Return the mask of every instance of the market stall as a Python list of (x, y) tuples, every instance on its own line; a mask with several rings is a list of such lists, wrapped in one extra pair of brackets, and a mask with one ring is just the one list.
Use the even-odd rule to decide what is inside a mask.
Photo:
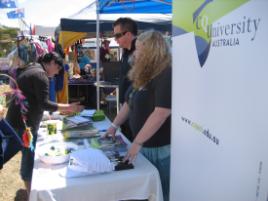
[[(154, 29), (162, 31), (171, 33), (171, 21), (172, 13), (171, 15), (172, 2), (171, 0), (157, 1), (152, 0), (132, 1), (126, 1), (118, 2), (104, 0), (94, 1), (87, 7), (78, 13), (74, 14), (70, 19), (61, 19), (61, 23), (60, 42), (64, 48), (81, 38), (90, 37), (97, 37), (96, 66), (96, 82), (98, 83), (100, 80), (99, 73), (100, 75), (99, 49), (100, 45), (99, 41), (101, 36), (104, 33), (111, 35), (112, 31), (112, 22), (121, 17), (129, 17), (134, 19), (138, 24), (140, 30), (150, 29)], [(97, 110), (100, 106), (99, 99), (100, 101), (99, 87), (97, 83)]]
[[(33, 173), (30, 201), (48, 200), (67, 201), (81, 201), (85, 200), (90, 201), (107, 201), (130, 200), (137, 199), (142, 200), (147, 199), (150, 201), (162, 201), (162, 189), (159, 174), (157, 170), (146, 158), (139, 154), (133, 164), (134, 168), (123, 170), (113, 171), (102, 173), (86, 174), (79, 172), (67, 174), (70, 166), (70, 161), (66, 163), (54, 164), (56, 160), (44, 160), (42, 153), (44, 145), (53, 145), (57, 148), (54, 141), (64, 143), (62, 132), (61, 130), (57, 130), (53, 135), (49, 135), (47, 128), (45, 127), (39, 129), (39, 134), (36, 149), (36, 154)], [(110, 121), (106, 118), (105, 120), (92, 123), (94, 127), (98, 131), (95, 136), (100, 134), (103, 135), (105, 130), (109, 127)], [(88, 143), (90, 139), (94, 139), (94, 135), (93, 137), (81, 138), (69, 142), (76, 143), (79, 148), (77, 151), (93, 146), (92, 143)], [(128, 147), (129, 142), (127, 140), (122, 134), (118, 132), (117, 135), (121, 137)], [(72, 145), (73, 150), (77, 148)], [(83, 133), (88, 135), (88, 131)]]

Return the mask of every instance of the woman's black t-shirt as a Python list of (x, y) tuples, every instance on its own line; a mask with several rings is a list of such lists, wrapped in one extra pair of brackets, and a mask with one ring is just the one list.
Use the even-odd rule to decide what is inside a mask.
[[(138, 90), (134, 90), (131, 86), (128, 90), (126, 94), (126, 100), (128, 103), (130, 110), (129, 117), (129, 121), (130, 127), (135, 139), (135, 137), (143, 126), (150, 114), (154, 111), (155, 107), (171, 108), (171, 68), (169, 67), (164, 70), (156, 77), (149, 82), (145, 87)], [(170, 137), (171, 117), (168, 117), (167, 119), (155, 134), (148, 140), (144, 143), (143, 147), (157, 147), (166, 145), (170, 144)]]

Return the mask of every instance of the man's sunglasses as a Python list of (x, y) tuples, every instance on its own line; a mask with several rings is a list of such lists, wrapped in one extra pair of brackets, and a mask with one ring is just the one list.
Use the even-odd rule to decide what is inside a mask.
[(128, 31), (124, 31), (126, 32), (116, 33), (113, 35), (115, 39), (118, 39), (125, 35)]

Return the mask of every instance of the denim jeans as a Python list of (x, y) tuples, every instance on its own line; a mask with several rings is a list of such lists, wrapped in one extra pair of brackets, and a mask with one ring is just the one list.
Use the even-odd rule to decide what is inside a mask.
[(145, 148), (144, 146), (141, 150), (141, 153), (158, 169), (160, 176), (162, 187), (163, 191), (164, 201), (169, 201), (169, 196), (170, 176), (170, 145), (166, 145), (161, 147)]
[[(28, 148), (23, 147), (22, 150), (22, 158), (21, 162), (20, 173), (22, 180), (27, 181), (31, 181), (33, 169), (34, 164), (34, 160), (35, 152), (31, 150)], [(32, 130), (33, 138), (33, 144), (34, 148), (35, 148), (37, 137), (37, 132), (36, 130)], [(19, 133), (21, 137), (24, 131), (22, 130), (17, 131), (19, 132)]]

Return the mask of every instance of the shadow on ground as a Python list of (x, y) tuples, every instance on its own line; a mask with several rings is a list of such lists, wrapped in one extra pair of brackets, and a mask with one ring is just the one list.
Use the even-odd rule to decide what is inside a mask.
[(19, 189), (18, 191), (17, 189), (16, 195), (14, 199), (14, 201), (27, 201), (27, 191), (24, 189)]

